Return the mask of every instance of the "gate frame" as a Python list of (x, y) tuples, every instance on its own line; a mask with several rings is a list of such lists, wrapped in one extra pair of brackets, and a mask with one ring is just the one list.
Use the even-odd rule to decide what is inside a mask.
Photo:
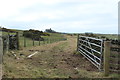
[[(82, 54), (86, 58), (94, 65), (99, 69), (100, 72), (102, 67), (102, 57), (103, 57), (103, 43), (104, 41), (102, 39), (93, 38), (94, 37), (80, 36), (80, 34), (78, 34), (78, 38), (77, 38), (77, 51), (80, 52), (80, 54)], [(85, 38), (85, 40), (82, 40), (82, 42), (86, 42), (86, 44), (90, 44), (91, 45), (97, 46), (100, 47), (100, 52), (94, 49), (92, 49), (92, 47), (91, 48), (89, 46), (86, 47), (86, 45), (82, 45), (85, 46), (86, 48), (89, 48), (90, 50), (99, 53), (101, 55), (98, 57), (86, 50), (84, 48), (82, 49), (82, 47), (80, 46), (81, 44), (80, 44), (80, 39), (81, 37)], [(96, 40), (96, 41), (100, 41), (100, 45), (98, 45), (94, 43), (91, 43), (91, 42), (87, 41), (88, 39)], [(100, 62), (98, 62), (98, 61), (94, 60), (94, 58), (96, 59), (96, 58), (99, 58), (99, 60)], [(86, 54), (89, 54), (92, 55), (93, 57), (95, 57), (93, 58)], [(85, 50), (83, 51), (83, 50)], [(93, 61), (95, 61), (93, 62)], [(98, 63), (96, 64), (96, 63)], [(87, 39), (87, 40), (86, 39)], [(82, 50), (81, 49), (82, 49)], [(99, 65), (98, 65), (99, 64)], [(98, 66), (97, 66), (98, 65)]]

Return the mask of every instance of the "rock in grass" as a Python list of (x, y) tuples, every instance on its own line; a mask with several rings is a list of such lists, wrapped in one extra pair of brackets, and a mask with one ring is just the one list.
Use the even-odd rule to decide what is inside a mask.
[(10, 53), (14, 54), (16, 52), (12, 51)]
[(34, 50), (29, 50), (30, 52), (34, 52)]
[(25, 54), (20, 53), (20, 56), (23, 56)]

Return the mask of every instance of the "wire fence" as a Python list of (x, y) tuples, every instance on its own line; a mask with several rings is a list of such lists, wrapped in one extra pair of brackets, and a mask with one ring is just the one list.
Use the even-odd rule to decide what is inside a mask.
[(1, 35), (3, 46), (3, 53), (9, 52), (8, 51), (13, 49), (13, 50), (17, 49), (18, 50), (25, 47), (40, 46), (46, 44), (54, 43), (55, 42), (67, 40), (67, 38), (66, 38), (60, 34), (59, 35), (59, 36), (54, 35), (52, 36), (40, 36), (40, 37), (37, 41), (34, 36), (32, 38), (28, 38), (24, 36), (23, 35), (22, 33), (14, 32), (12, 33), (7, 32), (3, 33), (3, 35)]
[(35, 40), (33, 37), (32, 39), (24, 37), (25, 36), (21, 36), (19, 39), (20, 47), (27, 47), (34, 46), (38, 46), (46, 44), (54, 43), (55, 42), (67, 40), (66, 38), (62, 37), (53, 37), (51, 38), (50, 36), (46, 37), (42, 37), (42, 41), (41, 38), (39, 40)]

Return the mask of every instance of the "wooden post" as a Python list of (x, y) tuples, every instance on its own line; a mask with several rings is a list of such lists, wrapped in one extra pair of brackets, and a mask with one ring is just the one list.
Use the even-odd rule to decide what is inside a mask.
[(34, 37), (33, 39), (33, 47), (34, 45)]
[(23, 35), (24, 39), (24, 47), (26, 47), (26, 41), (25, 34), (25, 30), (24, 33), (24, 37)]
[(17, 48), (19, 51), (19, 32), (16, 32), (17, 38)]
[(26, 47), (26, 39), (24, 35), (24, 47)]
[(53, 39), (52, 37), (50, 40), (51, 44), (53, 40)]
[(56, 42), (56, 38), (54, 38), (54, 42)]
[(9, 42), (10, 39), (9, 38), (10, 34), (8, 30), (8, 32), (7, 43), (6, 48), (7, 46), (7, 54), (9, 51), (9, 47), (10, 49)]
[(49, 43), (49, 39), (47, 37), (47, 45)]
[(55, 43), (55, 39), (54, 37), (54, 41)]
[(55, 38), (53, 38), (53, 44), (55, 42)]
[(51, 43), (51, 39), (49, 37), (49, 43)]
[(110, 50), (111, 42), (109, 41), (105, 41), (104, 44), (104, 75), (107, 76), (109, 75), (109, 66), (110, 54)]
[(34, 47), (34, 36), (32, 32), (33, 44)]
[(57, 41), (55, 37), (55, 43)]
[(52, 37), (50, 40), (50, 43), (52, 43)]
[(43, 44), (45, 44), (45, 39), (44, 37)]
[(39, 38), (39, 47), (40, 45), (40, 36)]
[(3, 56), (5, 54), (4, 43), (4, 39), (2, 40), (3, 48)]
[(77, 36), (77, 50), (78, 52), (79, 42), (79, 33)]
[(53, 42), (53, 38), (51, 38), (51, 44)]
[(0, 64), (2, 64), (2, 62), (3, 50), (4, 49), (3, 46), (3, 41), (2, 36), (0, 31)]

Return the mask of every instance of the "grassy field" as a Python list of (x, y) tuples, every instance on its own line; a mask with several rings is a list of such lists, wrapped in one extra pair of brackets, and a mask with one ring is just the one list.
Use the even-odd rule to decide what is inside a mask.
[[(97, 68), (91, 64), (88, 60), (78, 53), (76, 52), (77, 40), (77, 35), (68, 35), (64, 34), (50, 33), (50, 36), (41, 36), (46, 40), (44, 41), (40, 41), (41, 46), (39, 46), (39, 41), (35, 41), (35, 46), (33, 46), (33, 40), (29, 38), (26, 38), (26, 47), (24, 47), (24, 37), (21, 35), (23, 34), (22, 31), (19, 31), (20, 35), (19, 42), (20, 40), (20, 50), (9, 50), (9, 52), (5, 53), (3, 57), (3, 77), (5, 78), (118, 78), (119, 76), (118, 74), (114, 73), (107, 77), (103, 76), (103, 72), (99, 72)], [(113, 39), (117, 38), (117, 35), (113, 35), (109, 34), (110, 35), (104, 34), (97, 34), (97, 36), (105, 36), (111, 39)], [(29, 55), (35, 53), (35, 52), (39, 52), (30, 58), (27, 58)], [(5, 32), (3, 32), (4, 37), (6, 35), (8, 34)], [(12, 34), (16, 34), (14, 33), (9, 33)]]
[[(45, 41), (40, 41), (40, 45), (51, 43), (59, 41), (65, 40), (67, 39), (63, 36), (65, 35), (54, 33), (50, 33), (50, 36), (41, 36), (44, 40)], [(25, 38), (26, 40), (26, 47), (30, 47), (33, 46), (33, 40), (29, 38)], [(20, 47), (24, 47), (24, 37), (22, 36), (18, 39), (20, 39)], [(39, 41), (34, 41), (34, 46), (39, 46)]]
[(118, 35), (116, 34), (97, 34), (97, 36), (104, 36), (110, 39), (118, 39)]
[[(100, 34), (94, 33), (93, 35), (97, 37), (102, 37), (103, 36), (109, 39), (115, 39), (113, 40), (118, 39), (118, 34)], [(84, 35), (85, 37), (85, 33), (80, 33), (80, 35)], [(74, 35), (78, 35), (76, 34), (71, 34)]]
[[(6, 78), (105, 78), (103, 75), (103, 72), (99, 72), (97, 68), (94, 66), (87, 60), (81, 55), (78, 52), (76, 55), (76, 48), (77, 38), (74, 36), (66, 36), (67, 38), (67, 40), (65, 41), (54, 42), (54, 43), (42, 45), (43, 46), (28, 47), (21, 49), (23, 50), (15, 51), (11, 51), (3, 56), (3, 70), (4, 68), (3, 77)], [(36, 52), (37, 51), (38, 53), (31, 58), (27, 58), (27, 56)], [(106, 78), (111, 78), (118, 77), (118, 75), (114, 74), (111, 75), (107, 77)], [(17, 58), (13, 55), (16, 54)]]

